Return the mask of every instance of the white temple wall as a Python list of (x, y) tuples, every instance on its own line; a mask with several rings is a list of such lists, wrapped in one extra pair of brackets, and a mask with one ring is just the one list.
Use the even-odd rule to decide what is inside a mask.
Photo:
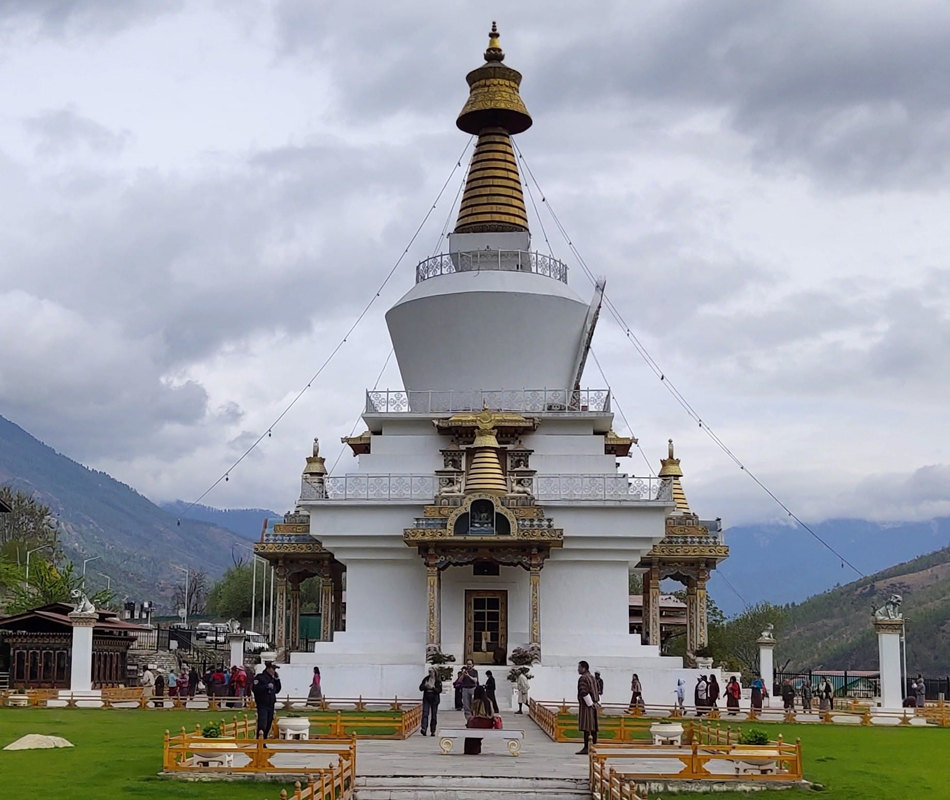
[(424, 635), (427, 617), (426, 592), (426, 571), (417, 555), (414, 560), (357, 560), (347, 567), (347, 581), (346, 632), (335, 634), (339, 641), (356, 639), (377, 643), (379, 658), (385, 659), (392, 646), (385, 643), (395, 643), (397, 650), (403, 649), (402, 645), (411, 645), (422, 660), (424, 656)]
[(442, 652), (455, 655), (459, 663), (463, 662), (465, 627), (465, 590), (507, 590), (508, 636), (508, 653), (515, 647), (527, 645), (528, 641), (528, 618), (529, 610), (528, 573), (520, 567), (500, 567), (500, 576), (473, 576), (472, 566), (464, 567), (451, 567), (442, 572)]

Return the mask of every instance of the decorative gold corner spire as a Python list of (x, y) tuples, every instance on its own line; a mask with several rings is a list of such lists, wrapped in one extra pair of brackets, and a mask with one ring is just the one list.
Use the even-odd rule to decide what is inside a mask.
[(505, 57), (499, 43), (500, 34), (494, 21), (484, 56), (486, 63), (465, 76), (470, 88), (470, 95), (457, 120), (458, 129), (479, 137), (471, 162), (454, 233), (499, 232), (527, 232), (528, 226), (521, 181), (510, 137), (528, 129), (533, 122), (519, 94), (521, 74), (502, 63)]
[(680, 479), (684, 476), (680, 464), (680, 459), (674, 457), (673, 439), (669, 439), (668, 444), (668, 458), (661, 460), (661, 469), (657, 476), (661, 478), (671, 478), (673, 483), (672, 490), (672, 496), (676, 507), (673, 513), (678, 514), (692, 514)]
[(306, 458), (306, 465), (303, 471), (303, 476), (324, 476), (328, 473), (325, 464), (325, 458), (319, 455), (319, 439), (315, 438), (313, 444), (312, 456)]

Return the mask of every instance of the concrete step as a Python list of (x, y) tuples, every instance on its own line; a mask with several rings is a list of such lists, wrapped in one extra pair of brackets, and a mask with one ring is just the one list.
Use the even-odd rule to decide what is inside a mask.
[(425, 776), (363, 776), (356, 779), (355, 800), (516, 800), (520, 798), (533, 798), (537, 800), (589, 800), (590, 795), (588, 780), (471, 776)]

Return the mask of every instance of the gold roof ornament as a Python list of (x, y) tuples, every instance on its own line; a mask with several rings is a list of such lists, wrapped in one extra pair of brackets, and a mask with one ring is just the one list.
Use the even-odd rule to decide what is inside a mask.
[(525, 417), (514, 412), (496, 411), (486, 408), (479, 412), (459, 412), (446, 419), (434, 420), (434, 424), (441, 433), (453, 433), (464, 439), (482, 429), (493, 429), (496, 437), (500, 433), (504, 439), (526, 432), (534, 431), (538, 425), (538, 419), (533, 417)]
[(676, 507), (673, 514), (692, 514), (681, 482), (683, 474), (680, 464), (680, 459), (674, 457), (673, 439), (668, 439), (668, 458), (661, 460), (661, 469), (657, 476), (661, 478), (671, 478), (673, 483), (672, 496)]
[(494, 427), (495, 415), (486, 409), (475, 419), (477, 424), (473, 446), (473, 454), (465, 480), (465, 494), (480, 493), (503, 495), (508, 494), (508, 487), (500, 457), (500, 448)]
[(466, 75), (470, 90), (470, 95), (457, 120), (457, 127), (463, 131), (479, 137), (470, 165), (454, 233), (507, 232), (528, 232), (528, 225), (521, 181), (510, 137), (531, 128), (532, 120), (518, 92), (522, 77), (519, 72), (503, 64), (504, 54), (498, 42), (500, 35), (493, 21), (485, 56), (485, 64)]
[(319, 455), (319, 439), (314, 437), (312, 456), (306, 458), (307, 463), (303, 471), (303, 476), (324, 476), (328, 473), (325, 464), (325, 458)]

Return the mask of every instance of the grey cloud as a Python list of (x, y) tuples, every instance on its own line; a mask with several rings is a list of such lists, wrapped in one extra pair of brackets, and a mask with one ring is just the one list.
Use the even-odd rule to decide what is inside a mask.
[(60, 156), (82, 148), (96, 154), (113, 155), (120, 153), (132, 137), (129, 131), (114, 131), (95, 121), (78, 113), (74, 106), (61, 109), (49, 110), (24, 120), (24, 128), (37, 139), (36, 151), (38, 155), (49, 156)]
[(110, 0), (0, 0), (0, 37), (21, 37), (25, 31), (51, 38), (112, 35), (142, 22), (150, 21), (167, 14), (177, 12), (184, 4), (179, 0), (121, 0), (117, 2)]
[[(853, 191), (862, 187), (939, 189), (945, 184), (950, 166), (950, 87), (944, 77), (950, 72), (950, 10), (933, 4), (869, 2), (858, 7), (815, 0), (790, 4), (726, 0), (716, 3), (688, 0), (662, 4), (600, 3), (595, 14), (577, 15), (572, 7), (527, 2), (505, 11), (502, 40), (512, 64), (526, 74), (523, 93), (538, 120), (550, 119), (563, 110), (595, 109), (599, 120), (607, 116), (635, 135), (641, 115), (657, 111), (667, 131), (685, 119), (712, 112), (721, 114), (725, 125), (745, 138), (759, 167), (805, 173), (818, 184)], [(275, 9), (281, 53), (322, 60), (331, 73), (342, 113), (364, 119), (407, 112), (447, 117), (444, 97), (465, 98), (464, 73), (478, 64), (486, 11), (413, 2), (363, 15), (343, 14), (341, 8), (286, 0)], [(604, 143), (594, 134), (579, 146), (601, 149)]]
[(950, 514), (950, 465), (934, 464), (921, 467), (910, 474), (896, 474), (871, 476), (861, 481), (854, 489), (851, 497), (845, 499), (846, 503), (865, 509), (866, 518), (882, 521), (913, 520), (924, 520)]

